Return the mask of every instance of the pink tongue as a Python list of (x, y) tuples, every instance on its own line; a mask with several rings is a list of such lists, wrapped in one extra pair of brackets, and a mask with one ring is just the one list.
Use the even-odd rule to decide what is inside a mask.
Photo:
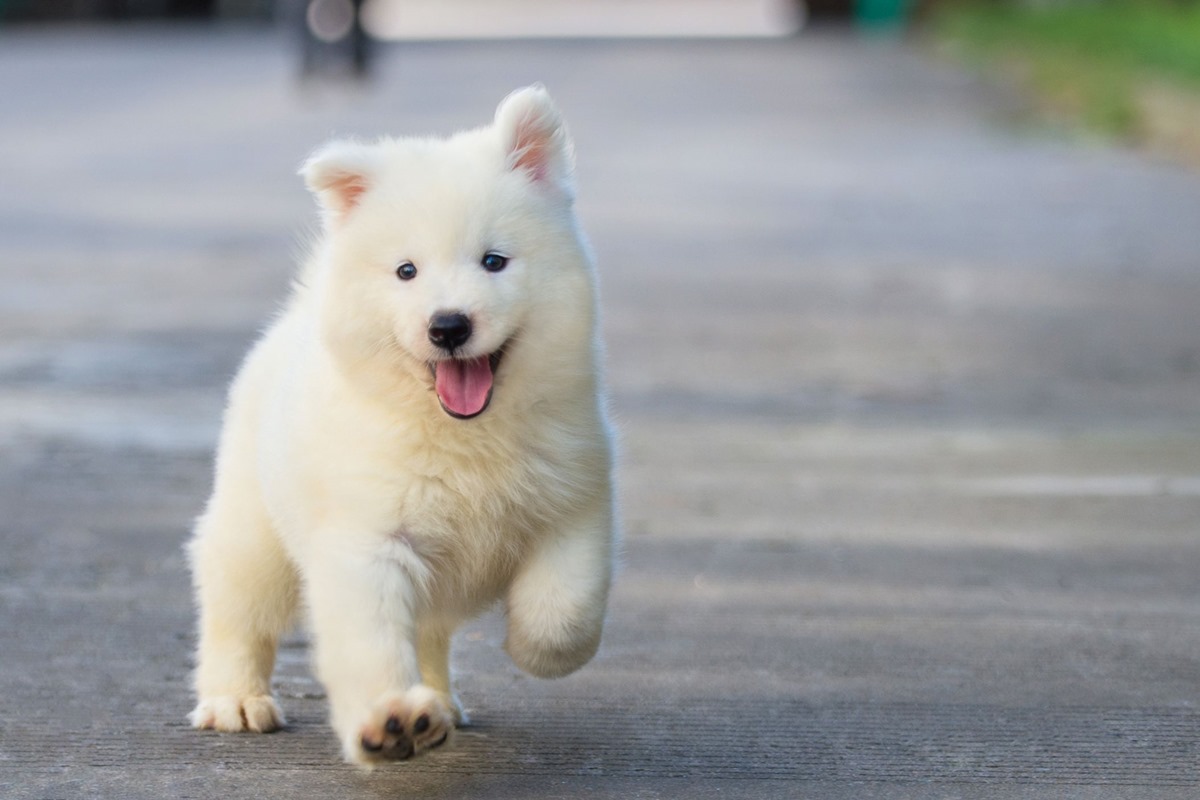
[(437, 363), (435, 373), (435, 388), (443, 407), (452, 414), (464, 417), (474, 416), (482, 411), (487, 405), (493, 382), (493, 377), (490, 362), (486, 355), (478, 358), (467, 360), (449, 359)]

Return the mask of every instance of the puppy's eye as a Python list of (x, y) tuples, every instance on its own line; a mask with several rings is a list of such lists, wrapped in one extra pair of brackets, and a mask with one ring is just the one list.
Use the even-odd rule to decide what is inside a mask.
[(403, 281), (408, 281), (417, 276), (417, 268), (410, 262), (407, 261), (400, 264), (396, 269), (396, 273), (398, 278)]
[(503, 270), (509, 262), (509, 258), (493, 251), (485, 254), (481, 260), (481, 264), (488, 272), (498, 272)]

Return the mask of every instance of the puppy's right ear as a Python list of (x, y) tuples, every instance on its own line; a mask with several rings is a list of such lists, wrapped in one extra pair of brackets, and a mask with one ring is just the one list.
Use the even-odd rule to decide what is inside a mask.
[(371, 187), (376, 171), (376, 150), (373, 146), (351, 141), (333, 141), (323, 146), (311, 155), (299, 170), (308, 187), (319, 200), (327, 224), (341, 222), (360, 202), (363, 194)]

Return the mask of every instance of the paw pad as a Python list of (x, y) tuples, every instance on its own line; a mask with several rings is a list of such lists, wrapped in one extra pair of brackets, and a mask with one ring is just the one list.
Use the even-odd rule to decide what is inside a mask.
[(447, 742), (454, 727), (453, 716), (434, 692), (418, 685), (403, 695), (386, 698), (378, 703), (370, 716), (369, 722), (361, 727), (358, 742), (361, 749), (361, 760), (367, 763), (408, 759), (441, 746)]

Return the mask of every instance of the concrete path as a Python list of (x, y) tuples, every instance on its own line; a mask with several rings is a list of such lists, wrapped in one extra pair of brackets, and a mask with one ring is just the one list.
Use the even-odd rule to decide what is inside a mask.
[[(0, 678), (0, 796), (14, 800), (85, 798), (820, 798), (1196, 798), (1200, 786), (1200, 177), (1127, 153), (1058, 140), (1009, 125), (1002, 102), (959, 73), (893, 44), (817, 35), (781, 42), (412, 45), (387, 52), (369, 88), (297, 87), (292, 54), (270, 35), (244, 31), (0, 31)], [(206, 493), (223, 387), (257, 328), (285, 290), (297, 241), (314, 214), (294, 169), (330, 133), (429, 132), (482, 123), (507, 90), (538, 79), (556, 94), (578, 138), (583, 217), (601, 258), (615, 406), (625, 435), (622, 479), (627, 551), (601, 656), (580, 674), (556, 683), (522, 677), (503, 656), (495, 617), (468, 626), (455, 644), (461, 692), (476, 722), (449, 752), (365, 776), (340, 764), (300, 634), (282, 651), (276, 683), (293, 725), (268, 737), (197, 734), (186, 727), (193, 618), (181, 545)]]

